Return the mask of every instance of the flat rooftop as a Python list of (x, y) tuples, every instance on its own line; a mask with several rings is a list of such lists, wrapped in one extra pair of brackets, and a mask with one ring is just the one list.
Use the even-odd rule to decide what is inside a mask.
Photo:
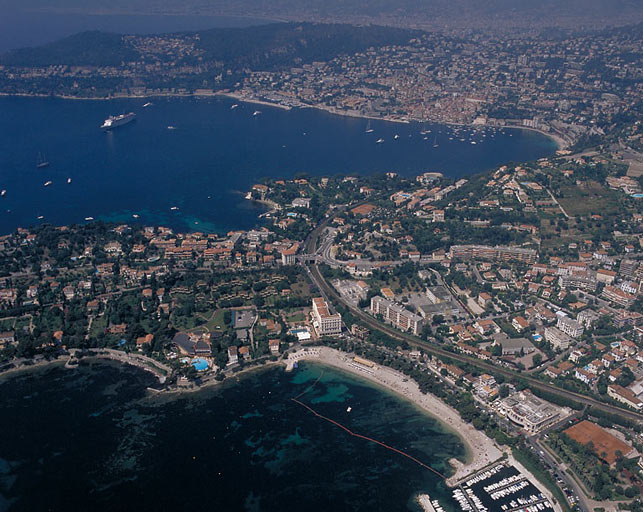
[(233, 323), (235, 329), (247, 329), (252, 326), (252, 324), (255, 318), (255, 313), (251, 310), (238, 310), (233, 312)]

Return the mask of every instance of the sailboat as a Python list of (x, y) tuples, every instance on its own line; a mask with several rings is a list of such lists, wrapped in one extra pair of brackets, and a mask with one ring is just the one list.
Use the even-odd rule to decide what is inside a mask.
[(365, 132), (366, 133), (370, 133), (374, 132), (374, 129), (371, 128), (371, 123), (370, 118), (368, 122), (367, 121), (367, 126)]
[(433, 147), (436, 148), (439, 146), (437, 142), (437, 135), (434, 139), (434, 143)]
[(36, 168), (44, 168), (49, 166), (50, 164), (41, 153), (39, 153), (36, 165)]

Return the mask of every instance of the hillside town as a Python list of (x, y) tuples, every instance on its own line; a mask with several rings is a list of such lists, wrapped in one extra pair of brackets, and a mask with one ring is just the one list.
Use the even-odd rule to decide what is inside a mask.
[(631, 60), (624, 55), (638, 44), (635, 38), (630, 40), (627, 29), (557, 38), (519, 37), (509, 40), (480, 33), (470, 38), (446, 38), (437, 34), (428, 34), (411, 40), (408, 45), (373, 48), (366, 52), (341, 56), (327, 62), (320, 61), (279, 72), (254, 72), (244, 79), (239, 95), (249, 98), (260, 98), (284, 105), (301, 106), (322, 106), (334, 112), (394, 119), (497, 126), (510, 125), (528, 127), (559, 135), (566, 142), (575, 142), (582, 138), (604, 135), (613, 128), (608, 120), (629, 111), (641, 99), (640, 80), (632, 79), (641, 75), (640, 60)]
[[(506, 38), (487, 31), (447, 36), (440, 33), (408, 32), (406, 44), (377, 44), (363, 51), (346, 51), (327, 59), (306, 60), (295, 56), (292, 63), (253, 63), (238, 69), (236, 61), (228, 62), (210, 57), (198, 33), (122, 37), (119, 43), (123, 56), (105, 54), (105, 63), (89, 65), (66, 63), (0, 63), (0, 93), (8, 95), (54, 95), (70, 98), (104, 98), (170, 96), (209, 96), (225, 94), (252, 101), (262, 101), (286, 107), (315, 107), (346, 115), (372, 117), (403, 121), (421, 121), (486, 126), (521, 126), (549, 133), (565, 144), (585, 144), (598, 141), (621, 142), (637, 151), (641, 150), (641, 135), (636, 113), (640, 107), (642, 66), (638, 58), (640, 25), (611, 29), (533, 33), (521, 33)], [(275, 54), (288, 53), (293, 49), (287, 45), (270, 50)]]

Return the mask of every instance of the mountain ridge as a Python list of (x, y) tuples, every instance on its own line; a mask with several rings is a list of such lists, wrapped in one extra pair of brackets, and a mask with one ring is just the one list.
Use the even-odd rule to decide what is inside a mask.
[[(342, 53), (353, 53), (374, 46), (404, 43), (421, 32), (413, 30), (374, 26), (357, 27), (343, 24), (289, 23), (275, 23), (256, 27), (236, 28), (217, 28), (199, 31), (140, 36), (125, 35), (96, 31), (81, 32), (42, 46), (19, 49), (0, 55), (0, 65), (30, 67), (59, 65), (80, 66), (114, 66), (126, 62), (139, 61), (147, 55), (141, 43), (155, 38), (176, 39), (193, 48), (193, 55), (183, 57), (182, 62), (196, 64), (201, 61), (222, 61), (236, 68), (247, 66), (256, 69), (268, 69), (331, 58)], [(161, 51), (152, 56), (161, 61), (164, 57)]]

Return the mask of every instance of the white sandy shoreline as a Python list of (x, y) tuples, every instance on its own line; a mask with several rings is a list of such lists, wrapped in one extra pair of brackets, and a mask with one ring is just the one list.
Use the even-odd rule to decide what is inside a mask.
[(412, 402), (458, 436), (464, 444), (467, 454), (467, 462), (463, 463), (453, 457), (449, 462), (457, 471), (445, 481), (450, 488), (456, 486), (460, 481), (503, 458), (525, 475), (552, 503), (556, 512), (562, 512), (561, 506), (554, 498), (551, 492), (532, 474), (514, 458), (509, 448), (502, 449), (483, 432), (475, 429), (471, 424), (464, 422), (457, 411), (431, 394), (423, 394), (415, 381), (403, 374), (385, 366), (374, 365), (372, 372), (368, 372), (365, 366), (363, 371), (353, 360), (354, 356), (328, 347), (311, 347), (292, 354), (285, 362), (296, 360), (308, 360), (337, 368), (379, 385)]
[(562, 512), (561, 506), (556, 501), (550, 491), (523, 466), (515, 460), (510, 449), (500, 449), (496, 443), (483, 432), (475, 429), (471, 424), (464, 422), (457, 411), (431, 394), (423, 394), (416, 382), (402, 373), (384, 366), (374, 365), (372, 369), (355, 364), (353, 354), (349, 354), (327, 347), (311, 347), (291, 354), (286, 361), (289, 368), (294, 360), (306, 360), (334, 367), (379, 385), (412, 402), (458, 436), (464, 444), (467, 454), (467, 462), (463, 463), (453, 457), (449, 462), (457, 471), (445, 481), (448, 486), (453, 487), (466, 477), (505, 457), (507, 461), (527, 477), (552, 503), (556, 512)]
[(503, 453), (492, 440), (469, 424), (464, 422), (457, 411), (446, 404), (433, 395), (422, 393), (415, 381), (403, 374), (387, 367), (378, 365), (374, 367), (372, 372), (362, 371), (353, 363), (353, 356), (327, 347), (314, 347), (291, 354), (286, 362), (296, 360), (307, 360), (331, 366), (358, 376), (383, 387), (408, 400), (436, 419), (445, 427), (457, 435), (464, 443), (468, 461), (464, 463), (454, 458), (449, 461), (456, 469), (455, 473), (447, 480), (447, 484), (453, 484), (471, 473), (479, 470), (502, 457)]

